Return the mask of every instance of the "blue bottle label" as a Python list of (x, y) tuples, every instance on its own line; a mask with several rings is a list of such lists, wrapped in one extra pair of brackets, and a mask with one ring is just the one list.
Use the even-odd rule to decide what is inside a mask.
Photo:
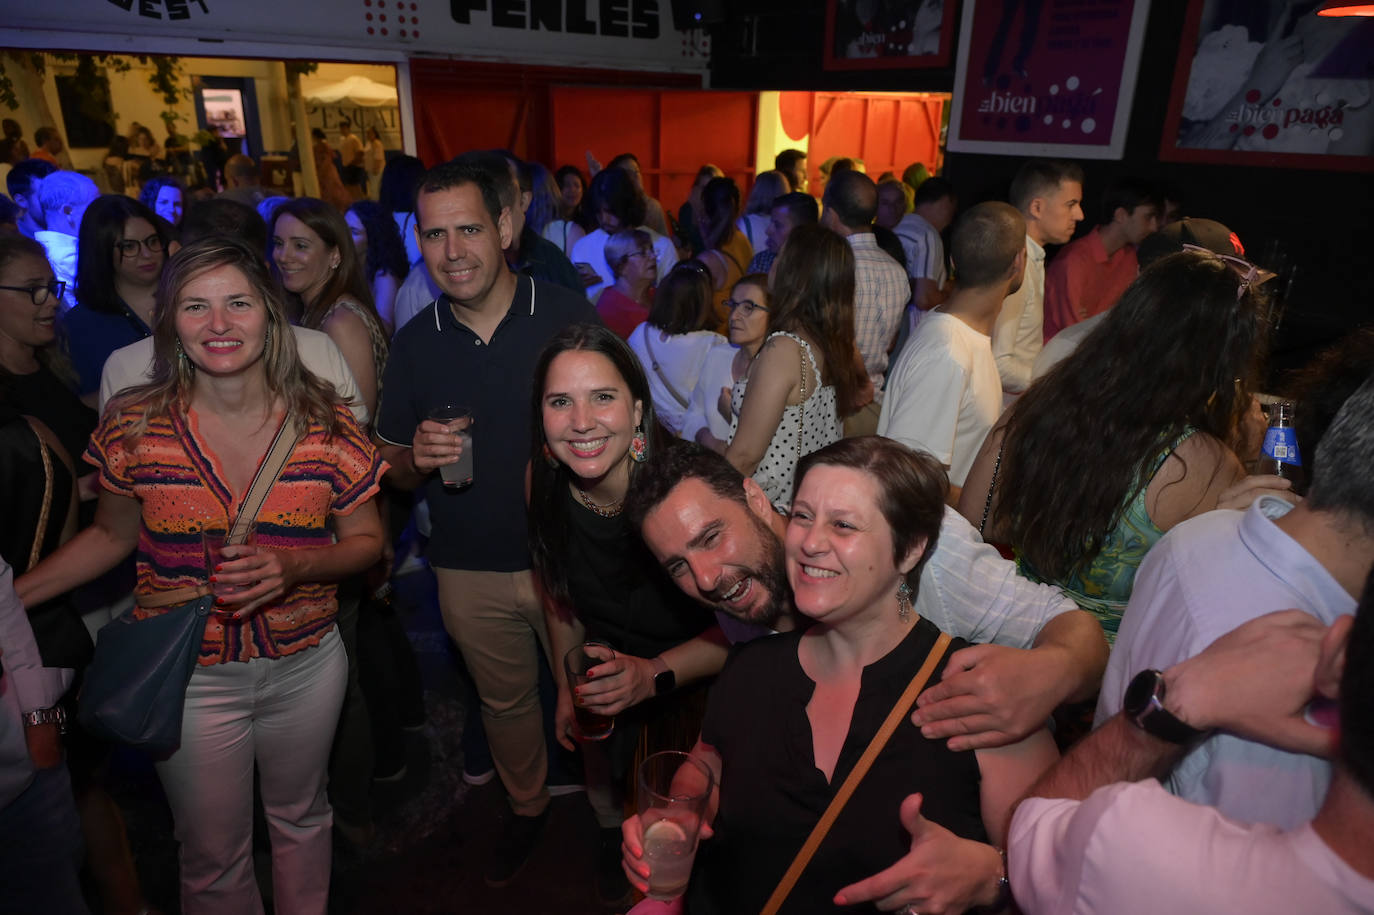
[(1296, 466), (1303, 466), (1298, 446), (1295, 430), (1290, 427), (1271, 427), (1267, 429), (1262, 448), (1262, 453), (1267, 457), (1278, 461)]

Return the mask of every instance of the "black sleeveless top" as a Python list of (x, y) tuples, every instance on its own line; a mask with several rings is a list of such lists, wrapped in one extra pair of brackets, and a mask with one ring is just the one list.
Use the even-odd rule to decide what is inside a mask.
[[(922, 618), (892, 652), (864, 669), (850, 727), (829, 784), (814, 762), (812, 734), (806, 708), (815, 688), (798, 660), (799, 631), (766, 637), (736, 647), (712, 690), (701, 738), (720, 753), (723, 768), (715, 837), (701, 844), (689, 894), (689, 912), (757, 912), (762, 908), (821, 815), (934, 645), (940, 630)], [(899, 805), (910, 793), (923, 792), (922, 814), (967, 840), (988, 841), (981, 819), (980, 775), (974, 752), (950, 752), (945, 740), (927, 740), (906, 716), (837, 819), (782, 908), (782, 913), (834, 913), (832, 898), (839, 889), (884, 870), (910, 851), (910, 838), (899, 821)], [(954, 638), (945, 657), (968, 643)], [(876, 912), (870, 903), (844, 911)], [(944, 659), (929, 683), (940, 682)]]

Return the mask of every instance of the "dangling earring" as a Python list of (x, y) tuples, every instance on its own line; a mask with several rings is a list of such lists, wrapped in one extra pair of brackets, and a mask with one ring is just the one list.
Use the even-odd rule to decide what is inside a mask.
[(552, 469), (557, 469), (560, 463), (551, 450), (546, 441), (542, 446), (542, 456), (548, 466)]
[(629, 448), (629, 453), (632, 460), (637, 463), (642, 463), (646, 461), (648, 457), (648, 447), (646, 437), (641, 426), (637, 426), (631, 441)]
[(272, 337), (271, 332), (271, 327), (269, 326), (266, 330), (265, 334), (264, 343), (265, 346), (270, 345)]
[(903, 579), (898, 588), (896, 594), (899, 619), (904, 623), (908, 622), (912, 613), (911, 588), (907, 582)]
[(180, 360), (184, 360), (186, 357), (179, 337), (175, 342), (175, 347), (176, 357)]

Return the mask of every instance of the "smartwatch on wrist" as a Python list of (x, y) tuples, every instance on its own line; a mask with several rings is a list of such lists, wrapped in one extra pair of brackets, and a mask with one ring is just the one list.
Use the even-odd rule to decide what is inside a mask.
[(675, 673), (659, 655), (650, 660), (655, 670), (654, 679), (654, 696), (661, 696), (671, 692), (675, 687)]
[(1165, 708), (1163, 704), (1166, 694), (1166, 685), (1161, 671), (1147, 669), (1137, 674), (1128, 685), (1123, 702), (1123, 713), (1137, 727), (1149, 734), (1172, 744), (1183, 745), (1195, 742), (1206, 736), (1206, 732), (1187, 724)]

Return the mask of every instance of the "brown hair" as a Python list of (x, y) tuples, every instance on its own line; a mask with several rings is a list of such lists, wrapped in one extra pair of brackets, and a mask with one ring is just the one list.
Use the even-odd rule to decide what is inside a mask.
[(769, 291), (771, 304), (769, 331), (804, 331), (821, 351), (823, 359), (822, 383), (834, 385), (841, 415), (853, 414), (863, 368), (856, 358), (854, 326), (855, 264), (852, 250), (847, 242), (837, 234), (819, 226), (799, 225), (791, 231), (775, 263), (774, 284)]
[[(346, 297), (359, 303), (376, 318), (370, 287), (364, 280), (356, 249), (346, 222), (337, 209), (321, 200), (307, 197), (289, 199), (277, 206), (272, 214), (269, 235), (275, 237), (277, 223), (284, 214), (293, 216), (318, 235), (324, 244), (337, 250), (340, 260), (338, 268), (333, 270), (315, 301), (307, 302), (302, 299), (301, 325), (318, 330), (324, 317), (339, 300)], [(274, 261), (271, 272), (280, 280), (278, 269)]]
[(881, 436), (863, 436), (843, 439), (802, 457), (796, 469), (793, 494), (794, 499), (807, 472), (817, 465), (839, 466), (860, 471), (874, 478), (879, 488), (878, 508), (891, 529), (895, 564), (899, 566), (911, 550), (924, 538), (925, 550), (906, 578), (914, 599), (921, 571), (936, 547), (944, 514), (948, 480), (942, 465), (927, 452), (914, 450), (894, 440)]

